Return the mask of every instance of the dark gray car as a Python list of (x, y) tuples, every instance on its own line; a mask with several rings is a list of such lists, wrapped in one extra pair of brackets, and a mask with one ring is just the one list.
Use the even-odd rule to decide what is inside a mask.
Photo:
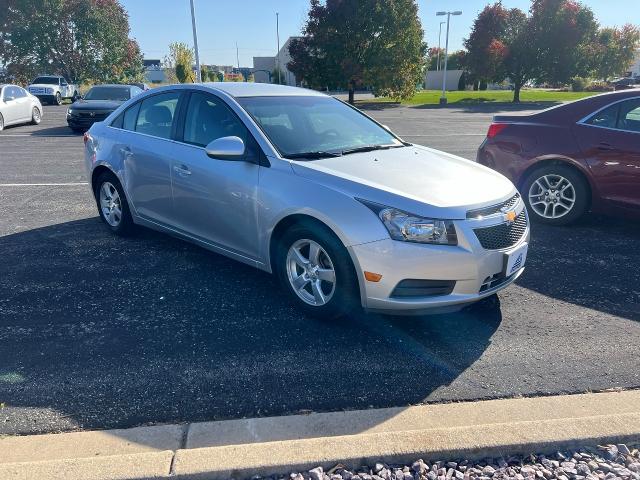
[(74, 102), (67, 110), (67, 123), (72, 130), (79, 132), (86, 131), (96, 122), (102, 121), (126, 101), (141, 93), (142, 89), (133, 85), (122, 85), (106, 84), (93, 86), (83, 98)]

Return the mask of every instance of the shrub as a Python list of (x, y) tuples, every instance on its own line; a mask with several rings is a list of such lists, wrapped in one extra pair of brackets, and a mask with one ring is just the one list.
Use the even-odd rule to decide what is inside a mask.
[(571, 81), (571, 90), (574, 92), (583, 92), (588, 85), (588, 81), (584, 78), (578, 77), (574, 77)]

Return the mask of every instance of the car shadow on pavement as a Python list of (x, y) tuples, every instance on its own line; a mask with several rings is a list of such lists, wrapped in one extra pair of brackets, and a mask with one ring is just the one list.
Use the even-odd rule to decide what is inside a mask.
[(588, 215), (576, 224), (564, 227), (554, 227), (533, 223), (526, 273), (516, 283), (551, 298), (636, 321), (640, 321), (640, 251), (640, 222), (592, 215)]
[[(97, 218), (88, 218), (0, 237), (0, 249), (3, 253), (0, 281), (0, 397), (0, 434), (20, 434), (81, 429), (123, 428), (145, 424), (280, 415), (313, 411), (333, 411), (419, 404), (441, 387), (451, 384), (484, 353), (502, 319), (498, 299), (458, 313), (417, 318), (399, 318), (359, 314), (343, 320), (330, 322), (304, 317), (286, 298), (274, 277), (182, 241), (143, 228), (133, 238), (123, 239), (110, 235)], [(458, 379), (460, 391), (468, 387), (469, 381)], [(456, 346), (464, 334), (465, 349)]]
[(76, 136), (81, 137), (83, 134), (79, 132), (75, 132), (67, 126), (56, 126), (58, 127), (42, 128), (37, 130), (29, 133), (33, 136), (45, 136), (43, 137), (52, 136)]

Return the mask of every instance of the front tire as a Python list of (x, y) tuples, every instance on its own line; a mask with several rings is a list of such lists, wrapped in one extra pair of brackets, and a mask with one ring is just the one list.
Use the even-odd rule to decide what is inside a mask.
[(548, 165), (539, 168), (530, 173), (523, 182), (522, 193), (531, 219), (535, 222), (558, 226), (568, 225), (576, 221), (587, 212), (590, 202), (590, 190), (588, 184), (582, 175), (573, 168), (565, 165)]
[(59, 106), (60, 105), (62, 104), (62, 98), (60, 93), (58, 91), (55, 95), (54, 100), (54, 104)]
[(32, 115), (31, 124), (33, 125), (37, 125), (41, 123), (42, 115), (42, 114), (38, 108), (39, 107), (33, 107), (32, 111)]
[(322, 319), (330, 320), (346, 315), (359, 307), (359, 293), (357, 276), (350, 257), (346, 249), (337, 237), (328, 228), (312, 224), (299, 224), (290, 228), (280, 239), (276, 254), (276, 273), (281, 283), (298, 307), (309, 315)]
[(113, 233), (117, 235), (126, 236), (133, 232), (134, 226), (124, 191), (117, 177), (112, 172), (104, 172), (99, 177), (95, 184), (95, 188), (94, 193), (100, 217), (108, 229)]
[(4, 128), (4, 119), (2, 115), (0, 113), (0, 132), (2, 132)]

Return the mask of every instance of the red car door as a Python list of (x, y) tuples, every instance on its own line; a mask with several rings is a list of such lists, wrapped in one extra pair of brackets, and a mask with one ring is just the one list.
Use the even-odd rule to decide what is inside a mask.
[(630, 208), (640, 213), (640, 97), (616, 103), (601, 110), (576, 125), (575, 130), (578, 142), (595, 180), (598, 192), (603, 201), (613, 207)]

